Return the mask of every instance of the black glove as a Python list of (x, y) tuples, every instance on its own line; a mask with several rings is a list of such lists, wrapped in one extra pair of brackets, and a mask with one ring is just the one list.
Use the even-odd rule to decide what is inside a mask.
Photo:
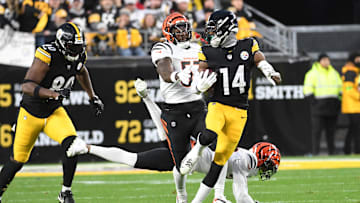
[(55, 92), (56, 92), (60, 94), (60, 96), (56, 99), (61, 99), (66, 98), (67, 100), (70, 96), (71, 89), (69, 88), (63, 88), (65, 89), (55, 90)]
[(96, 116), (100, 116), (102, 113), (104, 109), (104, 105), (101, 100), (100, 100), (98, 96), (95, 96), (89, 100), (90, 103), (95, 110), (95, 114)]

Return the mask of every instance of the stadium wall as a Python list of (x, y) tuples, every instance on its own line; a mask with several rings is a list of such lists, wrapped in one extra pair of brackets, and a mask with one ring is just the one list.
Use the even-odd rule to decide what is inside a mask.
[[(104, 113), (101, 118), (96, 118), (88, 102), (87, 94), (81, 90), (80, 85), (76, 84), (69, 100), (64, 100), (64, 104), (78, 131), (78, 135), (91, 144), (122, 147), (131, 151), (143, 151), (157, 146), (158, 137), (156, 129), (147, 112), (145, 106), (137, 95), (133, 82), (136, 77), (141, 77), (148, 82), (149, 95), (152, 99), (161, 104), (163, 100), (160, 93), (158, 77), (149, 59), (105, 59), (90, 60), (88, 66), (96, 92), (106, 105)], [(303, 155), (309, 153), (311, 148), (310, 137), (309, 109), (303, 95), (302, 90), (303, 77), (310, 66), (310, 61), (302, 61), (300, 62), (277, 62), (272, 64), (282, 73), (284, 79), (283, 84), (275, 87), (271, 86), (258, 70), (254, 70), (250, 99), (249, 121), (240, 145), (244, 147), (251, 147), (256, 141), (265, 140), (275, 143), (285, 155)], [(0, 65), (0, 164), (4, 163), (9, 157), (14, 138), (11, 132), (11, 127), (16, 119), (21, 97), (21, 84), (27, 69), (19, 67)], [(30, 159), (31, 163), (59, 162), (61, 150), (57, 143), (51, 140), (44, 134), (40, 134)], [(84, 161), (95, 160), (101, 160), (91, 156), (87, 155), (79, 159)]]

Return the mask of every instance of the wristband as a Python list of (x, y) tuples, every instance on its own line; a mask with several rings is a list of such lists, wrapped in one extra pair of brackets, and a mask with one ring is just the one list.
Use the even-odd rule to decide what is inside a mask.
[(174, 83), (177, 82), (176, 77), (176, 76), (178, 72), (177, 71), (173, 71), (175, 72), (172, 72), (170, 76), (170, 80)]
[(39, 85), (35, 87), (33, 94), (35, 98), (40, 98), (39, 93), (39, 91), (41, 87), (40, 85)]

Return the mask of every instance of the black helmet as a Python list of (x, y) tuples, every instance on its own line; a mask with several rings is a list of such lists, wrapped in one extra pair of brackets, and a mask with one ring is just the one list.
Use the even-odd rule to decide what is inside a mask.
[(57, 47), (67, 60), (71, 61), (75, 61), (78, 60), (80, 55), (85, 52), (85, 47), (86, 45), (84, 35), (79, 26), (71, 22), (67, 22), (59, 27), (56, 34), (56, 38), (55, 43)]
[(215, 47), (219, 46), (222, 42), (231, 32), (236, 33), (238, 32), (238, 25), (237, 20), (235, 14), (229, 11), (225, 10), (220, 10), (213, 12), (210, 16), (206, 25), (206, 29), (205, 30), (207, 37), (208, 40), (213, 47)]

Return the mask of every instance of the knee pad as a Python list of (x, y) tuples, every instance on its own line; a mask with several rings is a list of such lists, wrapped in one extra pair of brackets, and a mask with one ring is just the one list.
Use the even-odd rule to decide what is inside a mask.
[(214, 131), (207, 129), (205, 129), (200, 136), (199, 139), (201, 145), (210, 145), (217, 137), (217, 133), (214, 132)]

